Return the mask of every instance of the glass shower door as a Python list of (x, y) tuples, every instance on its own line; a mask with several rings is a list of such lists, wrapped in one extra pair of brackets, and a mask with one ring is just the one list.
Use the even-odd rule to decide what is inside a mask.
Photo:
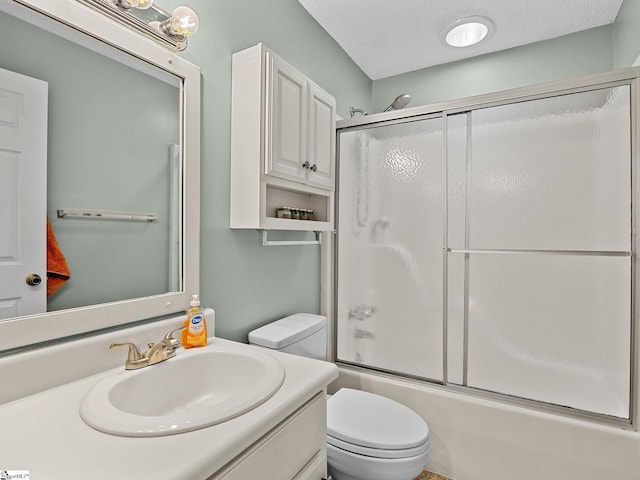
[(476, 110), (449, 118), (448, 194), (447, 317), (448, 333), (447, 382), (622, 418), (630, 418), (631, 273), (631, 134), (630, 87), (626, 85)]
[(340, 133), (339, 187), (337, 291), (337, 357), (340, 361), (438, 381), (443, 380), (443, 199), (442, 164), (443, 140), (442, 117), (436, 117), (396, 125), (382, 126)]

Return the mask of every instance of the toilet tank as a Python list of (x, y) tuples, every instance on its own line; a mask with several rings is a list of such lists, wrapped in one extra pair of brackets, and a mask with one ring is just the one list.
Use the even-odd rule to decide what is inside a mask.
[(327, 333), (327, 318), (320, 315), (301, 313), (297, 313), (273, 322), (254, 330), (249, 333), (249, 343), (284, 352), (325, 361), (326, 357)]

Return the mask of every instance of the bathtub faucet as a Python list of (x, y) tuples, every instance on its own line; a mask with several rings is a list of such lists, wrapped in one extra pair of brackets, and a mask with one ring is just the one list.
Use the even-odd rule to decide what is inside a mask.
[(376, 311), (376, 306), (364, 305), (364, 304), (356, 307), (350, 310), (349, 309), (348, 318), (350, 319), (354, 319), (362, 321), (367, 319), (371, 317)]

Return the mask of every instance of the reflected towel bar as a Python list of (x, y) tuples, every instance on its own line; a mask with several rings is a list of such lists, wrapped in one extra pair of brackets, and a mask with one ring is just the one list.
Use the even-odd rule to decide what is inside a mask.
[(82, 210), (76, 209), (59, 209), (57, 212), (57, 218), (81, 218), (86, 219), (109, 220), (140, 221), (138, 222), (153, 222), (157, 221), (157, 217), (155, 214), (136, 212), (108, 211), (100, 210), (90, 210), (86, 209)]

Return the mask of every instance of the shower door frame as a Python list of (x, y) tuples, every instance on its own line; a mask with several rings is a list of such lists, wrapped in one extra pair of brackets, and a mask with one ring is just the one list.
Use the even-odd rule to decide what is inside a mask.
[[(487, 399), (623, 428), (637, 430), (640, 410), (638, 388), (640, 330), (637, 324), (638, 281), (636, 263), (637, 244), (636, 239), (637, 210), (636, 205), (637, 173), (639, 158), (640, 123), (638, 117), (638, 103), (640, 99), (640, 67), (633, 67), (594, 75), (513, 89), (400, 110), (337, 121), (336, 162), (336, 171), (339, 172), (340, 152), (339, 134), (357, 130), (406, 123), (425, 119), (442, 118), (443, 135), (442, 158), (443, 205), (443, 283), (442, 287), (443, 315), (442, 321), (443, 361), (443, 381), (432, 380), (344, 361), (337, 360), (337, 324), (338, 296), (339, 220), (340, 178), (337, 174), (335, 210), (336, 228), (333, 245), (326, 248), (332, 267), (322, 269), (322, 275), (328, 277), (322, 281), (331, 289), (331, 294), (323, 296), (323, 309), (331, 317), (330, 346), (330, 358), (341, 368), (349, 368), (381, 375), (399, 376), (411, 381), (420, 381), (434, 387)], [(631, 251), (626, 255), (631, 257), (630, 300), (630, 355), (629, 418), (621, 418), (472, 387), (449, 383), (447, 363), (448, 341), (447, 337), (448, 325), (448, 257), (451, 252), (472, 254), (476, 249), (448, 249), (448, 216), (449, 212), (448, 187), (447, 120), (449, 116), (471, 112), (478, 109), (494, 107), (626, 85), (630, 86), (631, 224)], [(574, 253), (556, 250), (539, 252), (553, 254), (570, 254)], [(608, 254), (605, 252), (584, 252), (588, 254)], [(467, 357), (467, 346), (465, 342), (463, 356)]]

